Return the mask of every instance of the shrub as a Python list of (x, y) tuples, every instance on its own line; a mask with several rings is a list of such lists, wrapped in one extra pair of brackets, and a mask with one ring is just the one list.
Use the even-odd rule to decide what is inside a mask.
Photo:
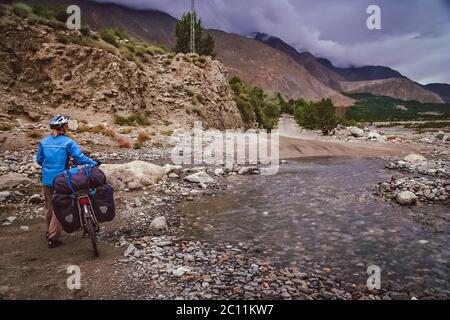
[(195, 96), (197, 100), (200, 104), (204, 104), (205, 99), (202, 95), (198, 94), (195, 95)]
[(37, 4), (33, 4), (32, 8), (34, 13), (38, 16), (39, 16), (46, 19), (51, 20), (57, 21), (64, 24), (65, 26), (65, 23), (68, 17), (68, 15), (66, 11), (66, 7), (62, 5), (57, 5)]
[(149, 125), (150, 121), (146, 115), (141, 113), (134, 113), (127, 117), (124, 117), (119, 115), (115, 115), (114, 118), (114, 122), (119, 125), (124, 126), (130, 126)]
[(165, 54), (165, 50), (163, 48), (155, 46), (146, 46), (146, 49), (145, 49), (148, 54), (152, 55), (152, 56), (156, 54), (160, 55)]
[(148, 133), (144, 131), (139, 131), (137, 137), (138, 141), (144, 142), (145, 141), (149, 140), (150, 138), (150, 137), (149, 133)]
[(87, 36), (89, 36), (91, 32), (91, 30), (89, 26), (85, 24), (82, 24), (80, 31), (82, 35)]
[(173, 130), (168, 129), (166, 130), (162, 130), (160, 133), (161, 135), (166, 136), (171, 136), (173, 134)]
[(66, 44), (68, 44), (72, 42), (72, 37), (63, 33), (58, 33), (56, 36), (56, 40), (61, 43)]
[(103, 134), (106, 136), (112, 137), (116, 137), (117, 135), (116, 131), (112, 128), (106, 128), (103, 130)]
[(1, 4), (0, 6), (0, 17), (4, 15), (5, 15), (5, 9)]
[(123, 134), (130, 134), (132, 132), (132, 128), (126, 127), (128, 128), (123, 128), (119, 131)]
[(33, 8), (28, 5), (24, 3), (19, 2), (17, 3), (13, 3), (13, 12), (17, 15), (23, 18), (26, 18), (33, 13)]
[(135, 141), (133, 148), (134, 146), (134, 149), (141, 149), (143, 146), (143, 141), (139, 140)]
[(193, 97), (194, 96), (194, 92), (189, 88), (185, 87), (184, 90), (186, 94), (190, 97)]
[(9, 124), (2, 124), (4, 123), (0, 124), (0, 131), (8, 131), (12, 129), (12, 126)]
[(107, 29), (102, 31), (101, 31), (99, 35), (101, 39), (102, 39), (106, 42), (107, 42), (116, 47), (119, 47), (119, 43), (117, 38), (114, 33), (112, 29)]
[(42, 135), (38, 132), (34, 130), (32, 130), (28, 132), (27, 135), (27, 136), (31, 138), (36, 139), (40, 138)]
[(109, 128), (107, 128), (103, 125), (100, 124), (93, 127), (87, 126), (82, 126), (77, 129), (77, 133), (82, 133), (86, 132), (98, 134), (103, 134), (109, 136), (115, 136), (116, 134), (113, 129)]
[(131, 148), (131, 144), (127, 137), (121, 136), (117, 136), (112, 139), (117, 143), (117, 145), (121, 148)]

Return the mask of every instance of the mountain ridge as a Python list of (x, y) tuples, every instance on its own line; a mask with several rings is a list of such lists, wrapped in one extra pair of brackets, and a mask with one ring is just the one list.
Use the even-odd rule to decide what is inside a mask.
[(383, 66), (370, 66), (350, 67), (346, 68), (334, 66), (332, 62), (325, 58), (318, 58), (309, 52), (304, 52), (300, 53), (296, 49), (279, 38), (262, 33), (253, 33), (252, 36), (257, 40), (285, 53), (301, 64), (314, 76), (322, 82), (338, 91), (351, 92), (363, 92), (360, 90), (367, 90), (366, 92), (382, 96), (387, 96), (407, 100), (416, 100), (421, 102), (444, 103), (444, 100), (438, 93), (428, 90), (428, 88), (407, 78), (397, 71), (389, 67)]

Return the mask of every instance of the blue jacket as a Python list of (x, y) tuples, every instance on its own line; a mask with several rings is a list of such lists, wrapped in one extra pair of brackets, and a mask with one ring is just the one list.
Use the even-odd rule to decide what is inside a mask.
[(83, 154), (76, 143), (71, 139), (63, 135), (54, 136), (50, 135), (41, 140), (38, 145), (38, 149), (36, 159), (36, 163), (42, 166), (41, 182), (44, 186), (51, 187), (56, 176), (65, 171), (70, 156), (80, 165), (87, 164), (96, 166), (96, 162)]

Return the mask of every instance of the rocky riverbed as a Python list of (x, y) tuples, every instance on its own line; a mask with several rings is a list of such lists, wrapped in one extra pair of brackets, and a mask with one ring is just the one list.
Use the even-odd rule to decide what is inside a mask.
[[(283, 162), (280, 173), (274, 177), (259, 176), (260, 168), (253, 166), (174, 166), (169, 164), (170, 140), (161, 137), (161, 145), (146, 144), (139, 150), (111, 148), (103, 142), (108, 138), (83, 133), (83, 141), (98, 139), (98, 145), (90, 148), (92, 156), (111, 165), (111, 172), (121, 172), (119, 180), (112, 177), (118, 210), (118, 222), (103, 225), (99, 237), (100, 243), (119, 252), (112, 265), (110, 288), (101, 292), (93, 290), (86, 293), (86, 297), (136, 299), (156, 298), (165, 299), (440, 299), (449, 297), (448, 270), (449, 249), (448, 182), (449, 165), (447, 154), (443, 148), (407, 158), (387, 158), (383, 160), (350, 160), (350, 166), (342, 158), (312, 159), (299, 164), (295, 161)], [(4, 150), (0, 155), (0, 228), (11, 228), (24, 233), (37, 221), (43, 221), (42, 200), (39, 179), (39, 168), (34, 165), (34, 152)], [(371, 264), (379, 264), (383, 271), (383, 284), (381, 290), (367, 290), (367, 267)], [(141, 173), (133, 173), (134, 169), (124, 168), (131, 160), (145, 161)], [(411, 192), (411, 202), (402, 206), (396, 203), (401, 192)], [(15, 296), (14, 284), (8, 284), (0, 295), (11, 298)], [(37, 253), (24, 251), (22, 255), (32, 257)], [(92, 285), (103, 288), (92, 276)], [(63, 240), (70, 245), (73, 237)], [(39, 297), (46, 298), (44, 289)]]

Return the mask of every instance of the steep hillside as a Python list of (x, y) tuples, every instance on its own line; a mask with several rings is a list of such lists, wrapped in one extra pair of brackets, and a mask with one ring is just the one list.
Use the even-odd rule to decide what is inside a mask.
[(233, 93), (228, 84), (226, 70), (220, 62), (208, 58), (201, 64), (194, 64), (190, 56), (178, 55), (142, 54), (141, 59), (134, 60), (100, 39), (94, 34), (83, 36), (77, 32), (68, 33), (64, 28), (57, 30), (49, 26), (27, 22), (12, 14), (8, 14), (0, 19), (0, 56), (0, 112), (5, 119), (23, 115), (35, 119), (57, 112), (63, 112), (73, 116), (95, 122), (112, 120), (112, 114), (126, 115), (135, 112), (147, 114), (152, 125), (188, 126), (198, 119), (202, 120), (205, 127), (226, 128), (242, 127), (243, 123), (233, 98)]
[(105, 28), (114, 27), (125, 31), (131, 34), (138, 39), (156, 45), (162, 46), (169, 50), (175, 45), (175, 39), (174, 32), (177, 19), (163, 12), (155, 10), (137, 10), (123, 6), (111, 3), (100, 3), (87, 0), (25, 0), (21, 2), (27, 3), (62, 4), (67, 6), (75, 4), (80, 7), (82, 14), (82, 19), (88, 23), (93, 28), (100, 31)]
[(444, 103), (443, 99), (438, 95), (424, 89), (419, 85), (405, 78), (393, 78), (389, 79), (366, 81), (340, 82), (344, 90), (345, 91), (351, 93), (361, 93), (365, 92), (380, 96), (387, 96), (403, 100), (413, 100), (425, 103)]
[[(340, 94), (314, 78), (301, 66), (284, 54), (265, 45), (236, 34), (228, 34), (214, 30), (208, 30), (215, 37), (217, 57), (221, 59), (230, 72), (230, 76), (239, 76), (251, 85), (257, 85), (271, 91), (279, 91), (286, 98), (303, 98), (316, 101), (325, 98), (331, 98), (339, 106), (348, 106), (353, 104), (353, 100)], [(107, 27), (117, 27), (144, 41), (160, 45), (168, 49), (173, 48), (175, 41), (174, 34), (176, 19), (162, 12), (149, 10), (140, 11), (117, 5), (96, 3), (85, 0), (44, 0), (39, 3), (73, 3), (81, 6), (83, 19), (98, 30)], [(35, 0), (26, 0), (23, 2), (38, 2)], [(254, 50), (262, 50), (261, 54)], [(269, 60), (272, 65), (268, 66)]]
[(439, 95), (446, 103), (450, 103), (450, 84), (442, 83), (432, 83), (424, 86), (423, 87), (427, 90), (435, 93)]

